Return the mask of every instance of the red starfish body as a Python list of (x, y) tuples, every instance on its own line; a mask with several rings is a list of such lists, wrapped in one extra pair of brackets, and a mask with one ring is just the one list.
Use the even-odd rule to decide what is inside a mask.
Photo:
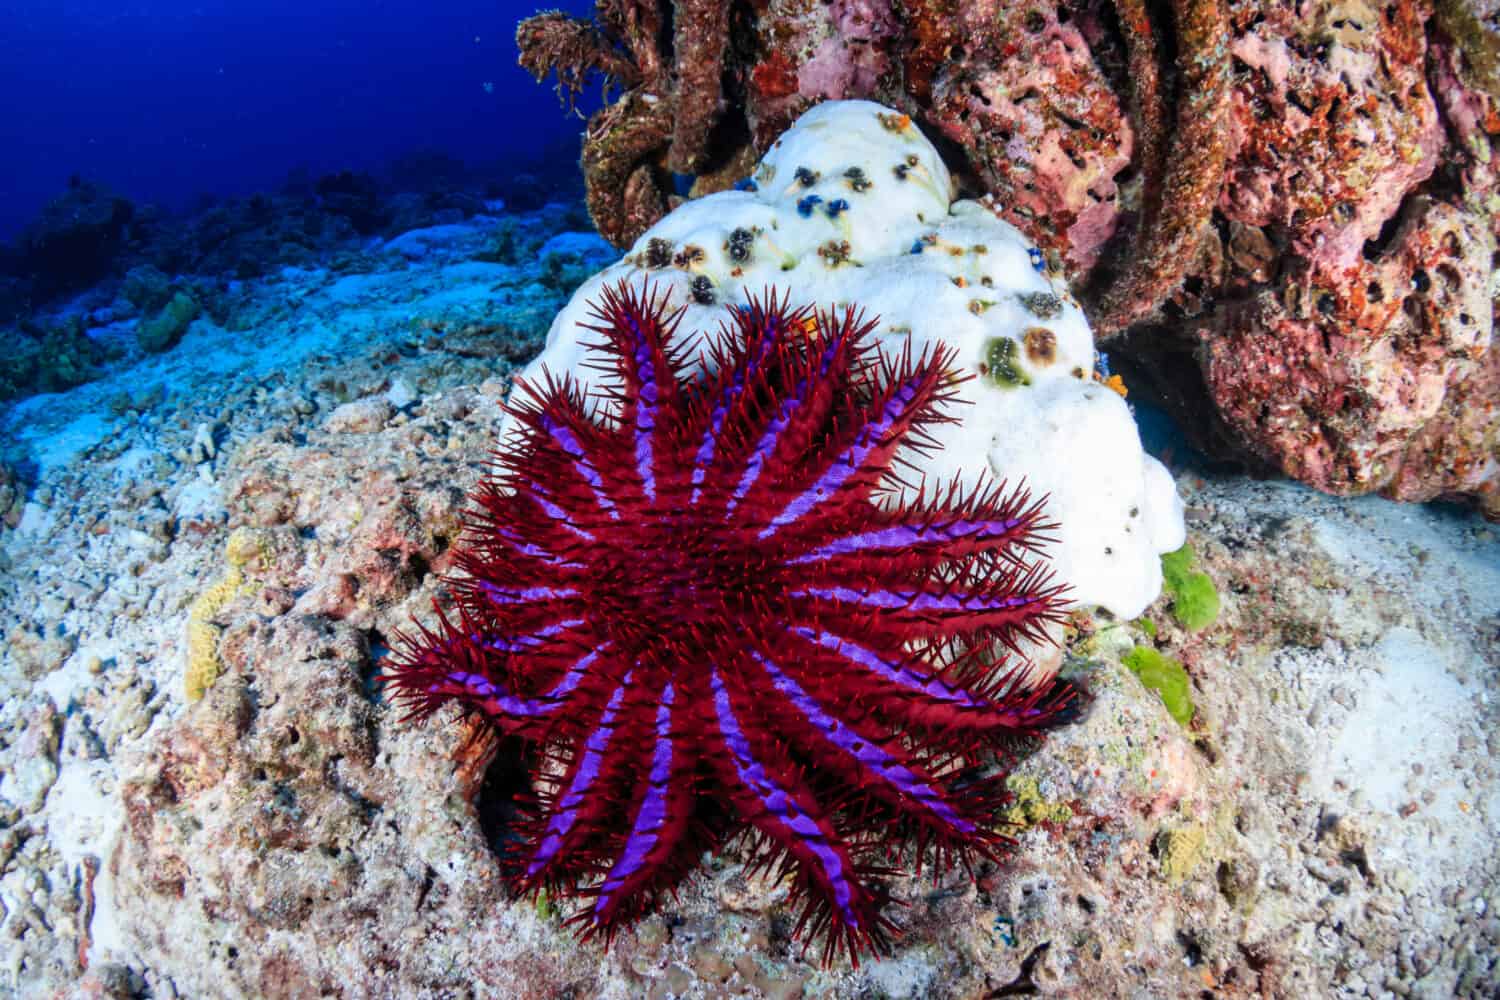
[(779, 866), (802, 906), (798, 929), (824, 938), (826, 953), (887, 948), (891, 929), (881, 876), (932, 851), (941, 865), (992, 855), (1006, 842), (994, 813), (1004, 799), (1002, 763), (1019, 736), (1039, 733), (1071, 711), (1073, 688), (1060, 680), (1030, 685), (1020, 647), (1060, 617), (1063, 596), (1036, 556), (1046, 528), (1038, 501), (1002, 487), (898, 490), (910, 473), (897, 450), (935, 447), (926, 429), (944, 420), (957, 382), (948, 350), (885, 356), (867, 342), (873, 321), (788, 307), (773, 294), (739, 307), (708, 351), (707, 377), (686, 379), (686, 352), (662, 297), (620, 285), (596, 304), (599, 367), (611, 378), (600, 408), (571, 381), (549, 378), (512, 409), (519, 431), (479, 488), (451, 588), (456, 611), (405, 643), (385, 678), (416, 716), (453, 701), (541, 748), (511, 870), (517, 887), (588, 900), (575, 918), (586, 933), (609, 935), (650, 909), (726, 839), (746, 832), (759, 867)]

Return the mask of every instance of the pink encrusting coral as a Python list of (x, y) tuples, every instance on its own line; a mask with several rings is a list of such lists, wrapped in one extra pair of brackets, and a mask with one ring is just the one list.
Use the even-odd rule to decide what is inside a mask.
[[(1380, 9), (1330, 5), (1309, 25), (1280, 10), (1246, 25), (1231, 48), (1243, 68), (1234, 97), (1235, 153), (1219, 208), (1244, 251), (1266, 234), (1280, 257), (1275, 283), (1219, 306), (1216, 324), (1203, 328), (1203, 375), (1217, 409), (1252, 450), (1298, 478), (1336, 493), (1380, 491), (1401, 499), (1424, 500), (1447, 494), (1474, 495), (1488, 514), (1500, 515), (1500, 466), (1494, 442), (1500, 419), (1500, 369), (1492, 343), (1494, 324), (1495, 186), (1486, 137), (1476, 127), (1486, 100), (1447, 68), (1460, 58), (1449, 43), (1428, 41), (1435, 27), (1419, 4), (1403, 3)], [(1457, 128), (1471, 163), (1457, 190), (1438, 168)]]
[(996, 812), (1005, 799), (1005, 765), (1022, 739), (1071, 715), (1075, 690), (1063, 679), (1033, 677), (1020, 648), (1043, 640), (1066, 600), (1040, 560), (1043, 506), (1016, 488), (943, 486), (901, 505), (892, 491), (903, 466), (897, 450), (932, 447), (924, 429), (942, 421), (956, 380), (946, 349), (884, 357), (864, 340), (874, 326), (852, 311), (816, 314), (769, 295), (741, 306), (709, 353), (713, 375), (685, 380), (689, 349), (662, 297), (620, 285), (596, 302), (601, 367), (617, 379), (603, 416), (568, 381), (549, 381), (512, 409), (519, 428), (479, 489), (450, 588), (455, 607), (406, 642), (384, 680), (417, 717), (452, 703), (535, 746), (531, 799), (508, 862), (515, 887), (585, 900), (574, 921), (604, 939), (652, 908), (711, 852), (741, 833), (751, 837), (753, 868), (780, 870), (802, 907), (798, 929), (825, 941), (825, 954), (885, 949), (893, 927), (880, 875), (896, 866), (948, 865), (995, 857), (1007, 842)]
[(960, 37), (994, 55), (994, 59), (955, 65), (938, 74), (934, 82), (930, 120), (941, 133), (971, 152), (970, 163), (994, 201), (996, 213), (1025, 232), (1043, 249), (1055, 252), (1073, 270), (1088, 271), (1121, 221), (1116, 178), (1130, 163), (1136, 138), (1122, 102), (1116, 97), (1075, 22), (1061, 23), (1052, 8), (1008, 4), (995, 15), (972, 9), (960, 22)]

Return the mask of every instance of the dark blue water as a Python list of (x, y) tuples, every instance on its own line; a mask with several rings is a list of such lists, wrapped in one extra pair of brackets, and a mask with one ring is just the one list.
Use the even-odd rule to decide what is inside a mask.
[[(12, 240), (75, 175), (104, 185), (132, 201), (182, 211), (203, 195), (236, 195), (277, 187), (294, 169), (315, 176), (339, 170), (376, 170), (411, 151), (430, 150), (503, 171), (507, 161), (526, 162), (547, 148), (575, 148), (581, 120), (563, 113), (549, 84), (537, 84), (516, 65), (515, 24), (537, 6), (493, 0), (178, 0), (132, 3), (119, 0), (6, 0), (0, 4), (0, 119), (0, 242)], [(583, 14), (592, 6), (583, 0), (548, 3)]]

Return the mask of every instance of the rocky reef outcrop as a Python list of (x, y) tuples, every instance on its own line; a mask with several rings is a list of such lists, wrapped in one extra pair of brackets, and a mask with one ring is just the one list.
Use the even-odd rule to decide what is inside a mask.
[(603, 73), (624, 92), (591, 118), (582, 153), (591, 211), (602, 234), (623, 248), (671, 208), (681, 174), (693, 176), (693, 195), (729, 187), (800, 113), (824, 99), (869, 98), (900, 108), (939, 144), (958, 184), (1043, 247), (1089, 304), (1095, 327), (1132, 382), (1175, 413), (1196, 445), (1210, 454), (1341, 494), (1377, 492), (1403, 500), (1466, 497), (1492, 518), (1500, 517), (1500, 364), (1490, 346), (1496, 320), (1497, 140), (1500, 136), (1500, 12), (1489, 0), (1404, 0), (1381, 7), (1347, 0), (1319, 0), (1296, 7), (1263, 0), (1178, 0), (1165, 15), (1132, 0), (1014, 5), (944, 0), (847, 0), (813, 5), (785, 0), (715, 5), (639, 0), (600, 0), (593, 22), (548, 12), (521, 23), (522, 64), (576, 92), (590, 72)]

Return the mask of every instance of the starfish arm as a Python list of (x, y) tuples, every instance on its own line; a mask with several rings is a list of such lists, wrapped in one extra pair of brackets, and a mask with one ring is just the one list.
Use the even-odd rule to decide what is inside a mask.
[(560, 531), (572, 536), (572, 544), (594, 541), (598, 532), (621, 523), (620, 498), (634, 495), (639, 488), (632, 471), (623, 468), (617, 458), (620, 434), (599, 426), (590, 418), (577, 385), (570, 379), (556, 380), (548, 371), (541, 393), (532, 392), (532, 398), (509, 406), (519, 426), (518, 446), (496, 459), (504, 473), (503, 490), (491, 490), (493, 496), (480, 499), (499, 521), (510, 514), (532, 514), (550, 534)]
[(630, 741), (626, 732), (644, 718), (630, 697), (635, 674), (630, 672), (614, 686), (592, 726), (587, 731), (559, 781), (539, 793), (539, 810), (528, 831), (529, 849), (519, 862), (517, 882), (522, 891), (550, 884), (568, 884), (592, 864), (592, 852), (583, 848), (610, 826), (621, 798), (629, 795), (632, 775), (626, 773), (619, 748)]
[[(942, 714), (942, 721), (948, 725), (965, 727), (982, 726), (991, 722), (994, 707), (984, 698), (961, 685), (951, 683), (927, 669), (919, 668), (913, 658), (900, 650), (901, 642), (872, 642), (868, 635), (857, 640), (844, 633), (855, 631), (820, 622), (817, 628), (794, 624), (787, 632), (801, 643), (792, 645), (792, 656), (809, 671), (819, 672), (838, 679), (837, 688), (848, 692), (851, 698), (882, 687), (897, 705), (918, 707)], [(896, 646), (894, 654), (876, 646)]]
[(692, 714), (681, 705), (677, 691), (670, 682), (663, 688), (655, 713), (650, 762), (629, 831), (614, 853), (614, 861), (602, 882), (592, 890), (593, 904), (583, 916), (589, 930), (610, 937), (616, 928), (644, 911), (660, 889), (675, 886), (696, 862), (699, 854), (693, 836), (693, 772), (696, 766), (696, 753), (683, 727), (683, 716)]
[(585, 569), (587, 564), (576, 559), (579, 537), (574, 531), (563, 528), (548, 518), (531, 502), (512, 493), (498, 495), (493, 483), (486, 481), (478, 492), (478, 505), (466, 514), (464, 544), (457, 557), (473, 565), (489, 568), (499, 564), (513, 571), (518, 578), (543, 577), (559, 571)]
[(897, 448), (904, 444), (920, 450), (928, 445), (915, 433), (921, 426), (942, 419), (938, 414), (939, 405), (949, 397), (954, 380), (950, 373), (952, 354), (946, 349), (925, 352), (914, 360), (908, 346), (897, 359), (881, 358), (877, 365), (889, 372), (863, 411), (833, 430), (837, 434), (833, 461), (821, 463), (815, 476), (799, 490), (787, 489), (776, 513), (770, 518), (762, 537), (798, 524), (814, 510), (847, 511), (860, 509), (888, 476)]
[(691, 425), (696, 446), (692, 451), (690, 504), (730, 502), (728, 493), (747, 473), (733, 458), (749, 426), (762, 426), (763, 411), (758, 403), (779, 377), (785, 377), (787, 359), (794, 356), (812, 314), (806, 309), (790, 310), (769, 291), (761, 298), (750, 296), (745, 304), (735, 307), (730, 324), (721, 330), (717, 343), (709, 350), (710, 367), (717, 372)]
[[(401, 636), (404, 652), (394, 657), (381, 674), (380, 682), (408, 707), (410, 717), (429, 714), (449, 699), (485, 716), (505, 733), (534, 736), (544, 729), (550, 718), (569, 706), (580, 683), (589, 675), (598, 653), (567, 655), (568, 639), (581, 620), (565, 620), (536, 633), (504, 636), (474, 630), (467, 617), (456, 625), (440, 612), (437, 632), (423, 627), (420, 643)], [(554, 672), (557, 678), (535, 695), (518, 695), (513, 685), (514, 654), (523, 650), (533, 654), (525, 660), (527, 676)]]
[(798, 666), (798, 675), (818, 685), (819, 695), (835, 714), (859, 712), (866, 706), (895, 731), (943, 735), (948, 742), (962, 746), (976, 736), (1033, 732), (1046, 728), (1068, 709), (1075, 693), (1069, 684), (1027, 685), (1028, 664), (995, 668), (974, 649), (959, 657), (944, 670), (933, 670), (934, 655), (913, 655), (898, 638), (893, 641), (870, 630), (859, 631), (859, 640), (848, 637), (854, 630), (821, 623), (815, 628), (795, 625), (789, 629), (792, 642), (787, 655)]
[(580, 504), (572, 491), (554, 484), (545, 486), (540, 478), (520, 473), (512, 476), (510, 483), (517, 491), (515, 507), (519, 508), (518, 512), (532, 521), (545, 526), (544, 531), (550, 535), (564, 534), (572, 536), (572, 544), (597, 542), (597, 526), (592, 525), (588, 510), (597, 503), (591, 498), (585, 504)]
[(1007, 490), (1005, 483), (965, 491), (960, 481), (953, 480), (942, 497), (914, 502), (895, 510), (883, 509), (866, 513), (857, 522), (845, 517), (814, 519), (807, 532), (794, 535), (788, 545), (785, 563), (789, 566), (817, 566), (821, 569), (838, 570), (841, 564), (852, 563), (859, 575), (866, 576), (895, 559), (905, 569), (927, 571), (984, 552), (1034, 553), (1055, 525), (1042, 519), (1046, 497), (1035, 501), (1025, 489)]
[(769, 739), (757, 739), (743, 706), (737, 707), (719, 670), (712, 667), (710, 677), (713, 718), (723, 752), (714, 759), (742, 820), (767, 838), (779, 850), (784, 852), (808, 901), (802, 920), (827, 920), (830, 938), (859, 942), (877, 940), (882, 928), (875, 899), (860, 879), (858, 869), (824, 809), (794, 773), (788, 761), (776, 752)]
[[(860, 354), (863, 342), (872, 327), (849, 308), (841, 321), (831, 313), (819, 315), (805, 341), (790, 357), (781, 376), (790, 387), (773, 418), (764, 425), (759, 439), (745, 461), (745, 467), (728, 504), (730, 514), (741, 502), (748, 513), (747, 523), (755, 527), (766, 520), (765, 512), (782, 509), (788, 481), (806, 480), (806, 473), (799, 474), (809, 454), (816, 454), (818, 442), (827, 434), (831, 414), (854, 395), (852, 359)], [(761, 539), (769, 538), (781, 526), (773, 519), (758, 532)]]
[(874, 585), (864, 581), (843, 581), (831, 574), (814, 585), (791, 587), (786, 593), (798, 604), (797, 616), (805, 621), (876, 614), (891, 628), (934, 639), (949, 638), (971, 639), (987, 634), (1017, 653), (1024, 641), (1045, 642), (1047, 624), (1062, 620), (1066, 586), (1054, 584), (1045, 568), (999, 562), (979, 571), (972, 565), (963, 567), (960, 575), (934, 575)]
[[(980, 817), (964, 814), (963, 805), (950, 799), (939, 782), (894, 741), (875, 739), (866, 720), (842, 717), (828, 709), (832, 700), (806, 671), (799, 671), (806, 686), (793, 676), (790, 663), (782, 664), (758, 652), (750, 654), (782, 697), (787, 727), (784, 738), (807, 756), (819, 771), (836, 777), (840, 783), (881, 800), (897, 814), (912, 820), (927, 833), (927, 839), (957, 850), (966, 843), (981, 844), (988, 838)], [(866, 693), (879, 695), (878, 689), (868, 688)]]
[(614, 359), (612, 372), (620, 382), (605, 390), (616, 406), (615, 421), (625, 436), (636, 486), (648, 504), (656, 503), (661, 449), (659, 430), (666, 414), (676, 408), (681, 390), (679, 375), (682, 363), (671, 345), (681, 310), (667, 314), (664, 293), (649, 288), (639, 291), (623, 280), (617, 286), (606, 286), (592, 314), (599, 324), (585, 327), (603, 335)]

